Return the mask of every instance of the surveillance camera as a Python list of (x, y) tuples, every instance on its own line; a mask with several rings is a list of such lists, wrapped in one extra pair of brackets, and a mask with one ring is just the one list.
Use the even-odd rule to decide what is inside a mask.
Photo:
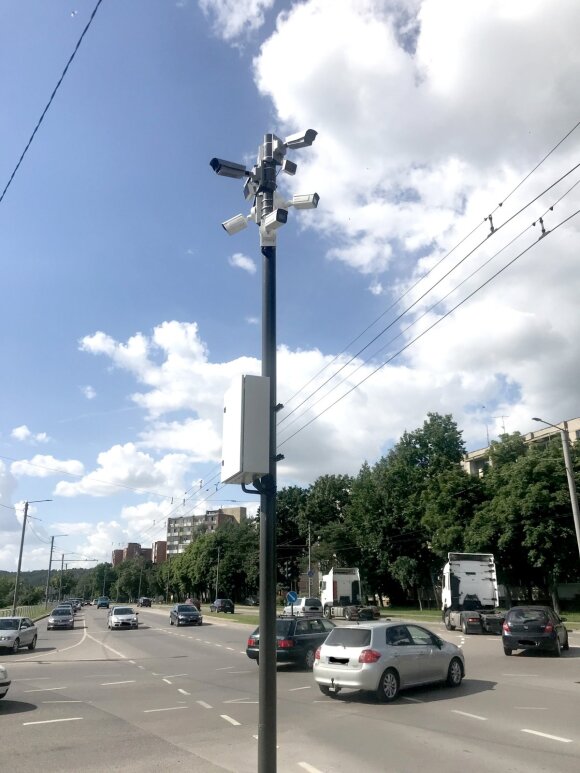
[(211, 158), (210, 165), (216, 174), (236, 179), (240, 179), (248, 175), (248, 173), (244, 165), (217, 158)]
[(287, 174), (292, 176), (296, 174), (297, 168), (297, 164), (293, 162), (288, 159), (285, 159), (282, 164), (281, 171)]
[(226, 231), (229, 235), (233, 235), (239, 232), (247, 227), (248, 219), (249, 218), (242, 214), (237, 214), (237, 215), (223, 222), (222, 226)]
[(269, 232), (276, 230), (287, 222), (288, 213), (286, 209), (277, 208), (263, 219), (263, 224), (266, 231)]
[(317, 131), (310, 129), (291, 135), (285, 139), (286, 148), (297, 149), (312, 145), (317, 135)]
[(313, 209), (317, 207), (319, 202), (319, 196), (316, 192), (311, 194), (297, 194), (292, 197), (292, 205), (297, 209)]
[(248, 200), (252, 198), (256, 195), (259, 186), (257, 182), (253, 179), (250, 176), (246, 181), (244, 185), (243, 191), (245, 199)]

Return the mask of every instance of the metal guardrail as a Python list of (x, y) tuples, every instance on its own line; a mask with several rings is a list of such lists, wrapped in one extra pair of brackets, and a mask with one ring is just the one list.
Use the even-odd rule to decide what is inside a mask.
[[(20, 606), (16, 607), (16, 616), (28, 617), (32, 619), (37, 619), (46, 615), (48, 613), (43, 603), (38, 605)], [(12, 607), (0, 609), (0, 617), (8, 617), (12, 616)]]

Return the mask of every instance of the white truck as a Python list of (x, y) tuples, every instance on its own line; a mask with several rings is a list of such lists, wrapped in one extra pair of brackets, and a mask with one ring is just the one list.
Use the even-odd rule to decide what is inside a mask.
[(464, 633), (487, 633), (501, 634), (504, 615), (499, 610), (499, 595), (494, 556), (490, 554), (456, 553), (449, 553), (447, 562), (443, 570), (442, 599), (442, 619), (448, 631), (461, 628)]
[(379, 618), (379, 608), (362, 604), (360, 573), (358, 568), (331, 568), (328, 574), (322, 576), (320, 587), (320, 597), (324, 615), (328, 620), (332, 617), (343, 617), (348, 620), (369, 619)]

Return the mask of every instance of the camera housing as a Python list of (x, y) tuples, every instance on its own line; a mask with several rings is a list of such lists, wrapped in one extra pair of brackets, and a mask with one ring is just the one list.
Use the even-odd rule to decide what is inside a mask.
[(262, 221), (264, 229), (269, 233), (276, 230), (287, 222), (288, 212), (286, 209), (278, 208), (266, 216)]
[(249, 217), (246, 216), (240, 213), (222, 223), (222, 226), (226, 231), (229, 235), (233, 235), (239, 232), (247, 227)]
[(320, 197), (316, 192), (311, 194), (297, 194), (293, 195), (291, 202), (293, 207), (297, 209), (312, 209), (317, 208), (319, 201)]
[(292, 149), (298, 149), (312, 145), (317, 135), (316, 130), (309, 129), (289, 136), (285, 140), (285, 147)]
[(241, 179), (249, 174), (244, 165), (218, 158), (211, 158), (210, 165), (217, 175), (237, 179)]

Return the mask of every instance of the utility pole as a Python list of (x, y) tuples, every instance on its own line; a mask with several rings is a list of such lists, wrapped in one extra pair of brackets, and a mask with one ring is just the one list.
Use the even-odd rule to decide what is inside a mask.
[(48, 502), (53, 500), (47, 499), (43, 500), (39, 500), (25, 501), (20, 546), (16, 577), (15, 582), (13, 602), (12, 615), (15, 616), (16, 612), (18, 596), (19, 583), (20, 577), (24, 542), (27, 518), (28, 516), (29, 503)]
[(59, 592), (59, 601), (63, 600), (62, 599), (62, 584), (64, 569), (64, 554), (61, 554), (61, 569), (60, 573)]
[(50, 554), (49, 565), (47, 575), (46, 589), (45, 596), (45, 609), (48, 609), (49, 591), (50, 577), (51, 571), (52, 557), (55, 537), (51, 535), (51, 541)]
[(219, 596), (219, 576), (220, 554), (220, 548), (218, 545), (217, 556), (217, 562), (216, 579), (215, 598), (217, 599)]
[(566, 427), (566, 422), (564, 422), (565, 427), (563, 428), (537, 417), (533, 417), (532, 420), (545, 424), (554, 428), (560, 432), (568, 484), (577, 543), (580, 555), (580, 513), (573, 466), (570, 450), (568, 431)]
[(239, 214), (221, 224), (227, 233), (233, 235), (247, 226), (249, 220), (253, 220), (259, 227), (262, 262), (262, 363), (261, 376), (269, 378), (269, 468), (267, 473), (253, 480), (254, 490), (243, 488), (246, 493), (260, 493), (260, 609), (259, 616), (260, 638), (259, 685), (258, 773), (276, 773), (277, 762), (276, 753), (277, 702), (276, 683), (276, 518), (277, 462), (284, 457), (277, 455), (276, 430), (276, 413), (282, 406), (277, 405), (276, 321), (276, 236), (278, 228), (287, 222), (288, 207), (293, 206), (298, 209), (316, 208), (319, 200), (318, 194), (294, 195), (291, 201), (283, 201), (276, 196), (278, 170), (291, 175), (296, 174), (297, 164), (283, 158), (288, 150), (311, 146), (318, 132), (310, 129), (282, 140), (272, 133), (265, 134), (263, 142), (259, 147), (257, 162), (249, 172), (243, 164), (212, 158), (210, 164), (216, 174), (235, 179), (245, 178), (244, 197), (254, 202), (249, 215)]
[(312, 594), (311, 588), (312, 580), (311, 557), (311, 541), (310, 522), (308, 525), (308, 592), (309, 598)]

